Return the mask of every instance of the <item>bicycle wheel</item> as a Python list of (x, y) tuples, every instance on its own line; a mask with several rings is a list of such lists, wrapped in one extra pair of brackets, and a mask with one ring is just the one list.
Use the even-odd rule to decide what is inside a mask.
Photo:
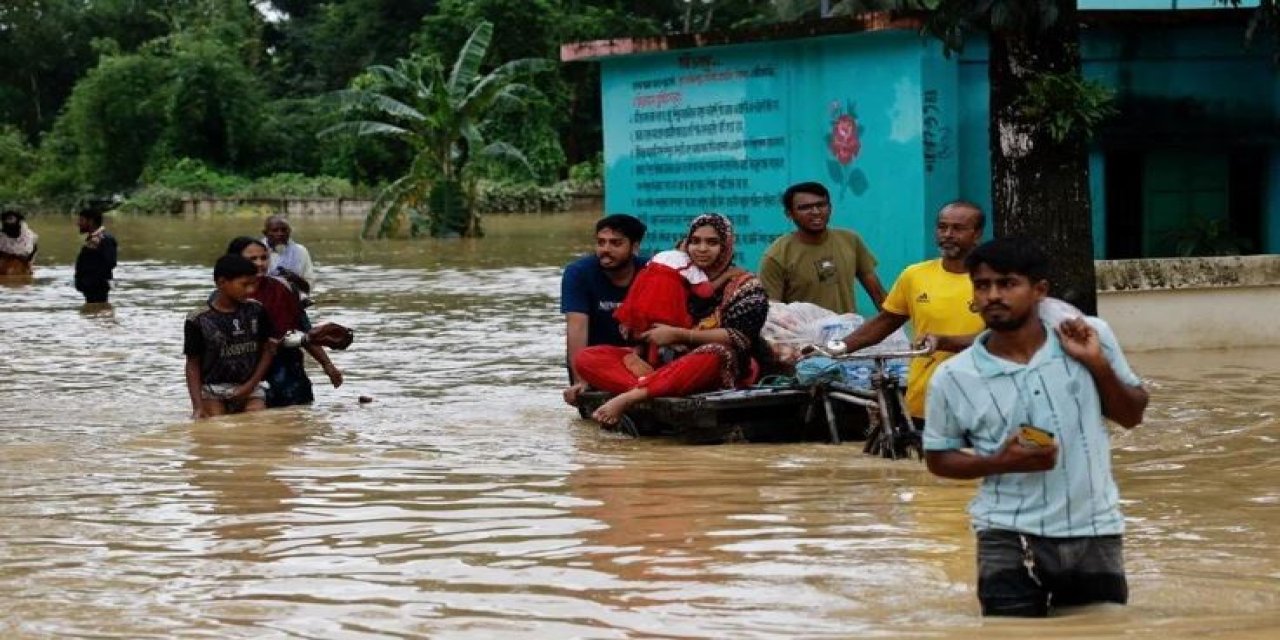
[(893, 395), (879, 388), (877, 408), (871, 411), (872, 427), (869, 431), (865, 452), (890, 459), (895, 459), (897, 447), (894, 420)]
[(892, 418), (890, 423), (894, 432), (893, 442), (894, 446), (894, 458), (906, 458), (914, 456), (918, 459), (923, 459), (922, 434), (916, 428), (907, 409), (904, 393), (902, 387), (895, 387), (892, 394), (886, 394), (891, 400), (892, 407), (889, 412)]
[(869, 436), (865, 452), (893, 460), (910, 457), (914, 454), (918, 458), (923, 458), (923, 453), (919, 436), (908, 414), (902, 389), (896, 384), (880, 390), (878, 408), (873, 414), (875, 424)]

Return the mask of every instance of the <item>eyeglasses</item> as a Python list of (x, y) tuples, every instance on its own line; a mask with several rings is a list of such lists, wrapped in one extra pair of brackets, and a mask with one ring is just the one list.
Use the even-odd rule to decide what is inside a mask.
[(809, 212), (818, 211), (830, 208), (830, 201), (818, 201), (820, 202), (815, 202), (796, 205), (794, 210), (801, 212)]

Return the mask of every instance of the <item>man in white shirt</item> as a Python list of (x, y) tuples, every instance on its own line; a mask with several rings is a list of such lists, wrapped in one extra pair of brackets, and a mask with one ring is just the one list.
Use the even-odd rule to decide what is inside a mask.
[(310, 294), (315, 282), (315, 270), (309, 253), (305, 247), (291, 239), (291, 226), (284, 216), (274, 215), (267, 218), (264, 225), (264, 235), (266, 243), (271, 250), (270, 259), (269, 274), (283, 278), (304, 294)]

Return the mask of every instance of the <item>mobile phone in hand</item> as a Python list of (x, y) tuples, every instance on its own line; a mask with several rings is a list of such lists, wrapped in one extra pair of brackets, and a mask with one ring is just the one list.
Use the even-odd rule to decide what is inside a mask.
[(1017, 436), (1018, 442), (1025, 447), (1034, 448), (1052, 446), (1055, 442), (1055, 437), (1053, 433), (1029, 424), (1021, 424)]

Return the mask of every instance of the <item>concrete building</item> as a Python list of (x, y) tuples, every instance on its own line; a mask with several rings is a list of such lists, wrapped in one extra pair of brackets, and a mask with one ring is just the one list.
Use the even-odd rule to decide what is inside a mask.
[[(713, 209), (732, 216), (739, 227), (739, 263), (754, 270), (770, 241), (791, 229), (778, 197), (793, 182), (818, 179), (833, 191), (833, 225), (858, 229), (880, 260), (879, 275), (889, 283), (905, 265), (933, 256), (932, 217), (940, 203), (960, 197), (991, 207), (986, 46), (981, 34), (972, 34), (960, 55), (945, 56), (939, 42), (921, 35), (915, 17), (877, 14), (785, 25), (754, 33), (688, 35), (569, 44), (562, 47), (562, 60), (598, 60), (601, 66), (605, 137), (606, 211), (635, 213), (650, 225), (649, 248), (664, 247), (680, 235), (692, 214)], [(1113, 87), (1119, 112), (1092, 141), (1090, 159), (1095, 257), (1103, 261), (1170, 257), (1186, 250), (1234, 249), (1241, 253), (1280, 253), (1279, 77), (1268, 44), (1244, 47), (1249, 9), (1184, 9), (1189, 6), (1213, 6), (1212, 0), (1197, 0), (1198, 4), (1092, 0), (1081, 2), (1083, 74)], [(1100, 276), (1100, 308), (1104, 316), (1114, 299)], [(1164, 278), (1165, 283), (1202, 282), (1203, 278)], [(1243, 341), (1249, 345), (1275, 338), (1275, 332)], [(1272, 285), (1252, 276), (1245, 279), (1266, 291)], [(1160, 268), (1178, 270), (1178, 260)]]

